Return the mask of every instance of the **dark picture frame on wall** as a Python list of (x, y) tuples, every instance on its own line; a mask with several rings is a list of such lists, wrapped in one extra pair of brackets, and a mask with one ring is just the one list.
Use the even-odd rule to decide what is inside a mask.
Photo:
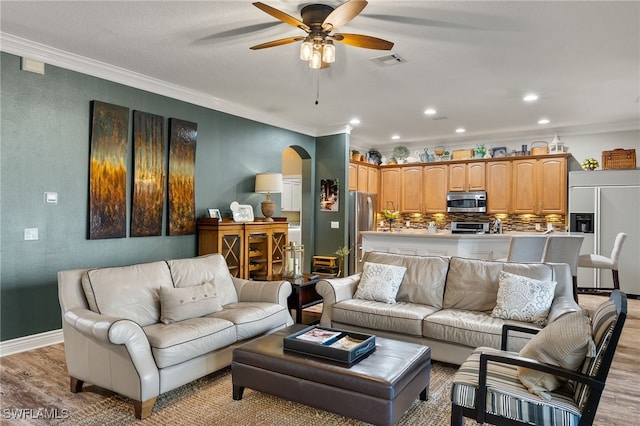
[(339, 179), (322, 179), (320, 183), (320, 194), (321, 198), (320, 203), (320, 211), (335, 212), (339, 211)]
[(168, 235), (187, 235), (194, 234), (196, 230), (195, 191), (195, 163), (197, 132), (197, 124), (180, 119), (170, 118), (169, 123), (170, 132), (169, 149), (168, 194)]

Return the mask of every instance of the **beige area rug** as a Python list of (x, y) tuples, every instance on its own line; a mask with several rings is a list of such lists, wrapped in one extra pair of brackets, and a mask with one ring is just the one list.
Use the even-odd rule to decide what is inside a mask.
[[(237, 402), (232, 399), (231, 369), (227, 368), (161, 395), (158, 399), (151, 416), (143, 421), (137, 421), (134, 416), (132, 404), (126, 397), (112, 396), (72, 413), (70, 417), (57, 424), (68, 425), (119, 425), (134, 424), (142, 426), (151, 425), (257, 425), (297, 426), (302, 425), (365, 425), (365, 423), (245, 388), (243, 399)], [(430, 382), (428, 401), (421, 401), (417, 398), (398, 424), (406, 426), (423, 425), (444, 425), (450, 423), (450, 387), (453, 374), (456, 370), (455, 366), (441, 363), (433, 363)]]

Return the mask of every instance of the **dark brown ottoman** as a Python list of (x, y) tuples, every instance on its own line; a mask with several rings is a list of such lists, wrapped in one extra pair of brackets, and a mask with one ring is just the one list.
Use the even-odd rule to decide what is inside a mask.
[(427, 400), (431, 364), (430, 347), (376, 337), (376, 351), (358, 363), (349, 368), (328, 361), (283, 350), (283, 338), (308, 326), (297, 324), (240, 346), (233, 351), (232, 372), (233, 398), (240, 401), (245, 387), (377, 425), (392, 425), (399, 420), (419, 394), (421, 400)]

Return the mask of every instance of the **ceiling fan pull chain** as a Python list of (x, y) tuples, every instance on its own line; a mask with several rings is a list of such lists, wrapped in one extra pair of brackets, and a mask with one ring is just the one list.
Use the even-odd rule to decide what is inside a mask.
[(320, 74), (319, 70), (315, 70), (317, 79), (317, 85), (316, 96), (315, 105), (318, 105), (319, 103), (320, 89)]

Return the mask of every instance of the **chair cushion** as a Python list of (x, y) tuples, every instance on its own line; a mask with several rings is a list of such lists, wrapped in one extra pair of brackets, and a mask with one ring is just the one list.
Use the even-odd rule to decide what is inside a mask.
[(288, 310), (283, 306), (276, 303), (262, 302), (237, 302), (239, 303), (228, 304), (223, 306), (223, 310), (211, 314), (206, 317), (213, 318), (223, 319), (235, 324), (238, 341), (244, 340), (287, 325), (287, 322), (290, 317)]
[[(572, 397), (571, 387), (567, 384), (550, 393), (551, 399), (547, 401), (529, 392), (517, 377), (517, 371), (515, 366), (488, 362), (487, 383), (486, 411), (493, 414), (512, 419), (528, 424), (535, 424), (549, 426), (572, 426), (578, 424), (581, 416), (580, 412)], [(480, 353), (504, 353), (500, 350), (484, 347), (480, 347), (475, 350), (460, 367), (454, 376), (451, 394), (451, 403), (464, 407), (473, 409), (476, 405), (475, 399), (478, 386), (479, 366)]]
[(182, 320), (204, 316), (208, 314), (222, 310), (222, 307), (217, 297), (215, 288), (212, 283), (205, 283), (203, 284), (180, 288), (161, 287), (159, 292), (161, 304), (161, 320), (164, 324), (168, 324)]
[(395, 298), (406, 271), (406, 267), (393, 265), (365, 262), (361, 278), (354, 296), (355, 299), (359, 299), (383, 302), (392, 304), (396, 302)]
[(554, 298), (554, 292), (556, 285), (556, 281), (544, 281), (536, 280), (526, 277), (501, 271), (499, 277), (499, 287), (497, 295), (497, 302), (492, 312), (492, 316), (499, 318), (530, 322), (543, 326), (545, 325), (549, 311)]
[(234, 303), (238, 301), (237, 295), (233, 281), (226, 262), (221, 254), (211, 254), (192, 258), (168, 260), (167, 262), (175, 287), (179, 288), (202, 284), (206, 282), (211, 282), (215, 283), (216, 289), (220, 302), (223, 306), (227, 304)]
[[(586, 356), (594, 357), (595, 353), (595, 347), (591, 335), (591, 322), (587, 310), (582, 310), (564, 315), (543, 329), (530, 340), (520, 352), (521, 356), (549, 364), (572, 370), (578, 370), (583, 364)], [(551, 397), (548, 392), (557, 389), (566, 381), (554, 375), (523, 367), (518, 367), (518, 375), (522, 383), (533, 393), (549, 401)]]
[(173, 284), (167, 264), (163, 261), (149, 263), (137, 264), (129, 266), (94, 269), (87, 271), (82, 277), (82, 286), (90, 308), (95, 312), (131, 320), (143, 326), (160, 322), (160, 306), (159, 291), (160, 287), (172, 288)]

